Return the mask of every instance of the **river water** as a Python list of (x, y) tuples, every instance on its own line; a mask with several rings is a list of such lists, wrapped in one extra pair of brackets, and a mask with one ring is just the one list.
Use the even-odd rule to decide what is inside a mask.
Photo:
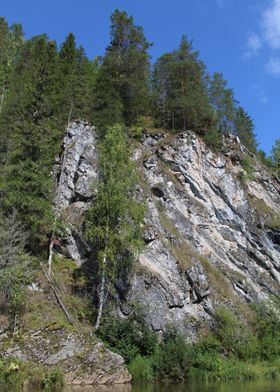
[(265, 381), (243, 382), (219, 383), (202, 383), (174, 384), (146, 384), (130, 386), (132, 385), (111, 386), (87, 387), (67, 387), (64, 392), (280, 392), (280, 380), (278, 381)]

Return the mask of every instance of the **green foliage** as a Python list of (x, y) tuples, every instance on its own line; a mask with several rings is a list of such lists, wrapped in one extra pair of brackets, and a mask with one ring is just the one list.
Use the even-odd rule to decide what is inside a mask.
[(234, 133), (238, 136), (239, 136), (241, 143), (247, 147), (251, 152), (256, 153), (258, 144), (256, 140), (256, 136), (254, 132), (254, 125), (253, 121), (249, 115), (245, 111), (242, 107), (239, 106), (235, 111), (234, 126)]
[(18, 217), (14, 211), (11, 215), (4, 215), (0, 210), (0, 287), (1, 287), (0, 291), (3, 303), (2, 306), (4, 311), (8, 311), (12, 313), (21, 311), (25, 301), (25, 286), (29, 283), (32, 276), (32, 268), (33, 260), (25, 253), (24, 248), (26, 244), (26, 235), (22, 225), (18, 222)]
[(171, 330), (165, 334), (163, 341), (160, 346), (155, 356), (155, 361), (154, 365), (157, 376), (158, 379), (165, 380), (181, 381), (187, 378), (189, 370), (192, 364), (194, 355), (194, 351), (192, 347), (186, 343), (183, 337), (179, 334)]
[(0, 115), (0, 138), (6, 142), (2, 149), (2, 160), (3, 166), (0, 177), (0, 191), (3, 197), (3, 206), (7, 211), (17, 210), (20, 218), (29, 231), (28, 246), (36, 254), (44, 249), (48, 241), (48, 236), (52, 229), (53, 218), (52, 203), (54, 188), (54, 181), (50, 175), (55, 158), (60, 151), (64, 128), (74, 116), (88, 116), (90, 111), (90, 103), (96, 71), (96, 63), (88, 60), (85, 55), (82, 48), (76, 49), (74, 36), (70, 34), (62, 45), (59, 53), (55, 42), (48, 39), (46, 35), (36, 36), (24, 42), (21, 38), (17, 29), (16, 35), (21, 43), (18, 47), (11, 72), (7, 74), (9, 88), (5, 92), (5, 104)]
[(24, 307), (25, 303), (26, 293), (26, 285), (30, 283), (32, 279), (33, 274), (32, 267), (32, 261), (28, 256), (24, 255), (20, 255), (17, 260), (17, 264), (1, 269), (0, 278), (1, 295), (4, 300), (5, 305), (3, 310), (13, 314), (13, 313), (17, 313), (22, 311)]
[[(221, 133), (232, 129), (251, 150), (255, 149), (252, 120), (242, 108), (236, 108), (232, 90), (228, 88), (220, 73), (215, 73), (210, 83), (203, 64), (187, 39), (183, 37), (178, 49), (159, 57), (154, 68), (153, 83), (151, 83), (148, 49), (151, 45), (145, 37), (142, 27), (134, 24), (134, 20), (124, 12), (117, 10), (111, 15), (111, 40), (104, 57), (89, 61), (82, 47), (77, 47), (74, 35), (70, 33), (60, 47), (45, 35), (36, 36), (24, 41), (21, 25), (8, 26), (4, 18), (0, 18), (0, 170), (0, 191), (4, 209), (10, 212), (16, 209), (22, 222), (28, 230), (28, 246), (35, 254), (44, 252), (53, 228), (52, 202), (54, 189), (54, 180), (50, 175), (55, 157), (59, 154), (65, 126), (74, 118), (89, 118), (101, 130), (100, 135), (104, 136), (108, 127), (118, 122), (131, 126), (131, 134), (139, 138), (144, 127), (153, 130), (156, 125), (179, 130), (188, 128), (205, 135), (207, 144), (218, 150), (221, 142)], [(273, 166), (277, 172), (277, 142), (273, 154)], [(235, 116), (233, 121), (233, 106)]]
[(254, 173), (255, 173), (253, 160), (252, 159), (249, 155), (245, 155), (241, 162), (241, 164), (244, 171), (245, 172), (240, 173), (239, 177), (240, 181), (244, 184), (247, 182), (245, 181), (251, 181), (255, 179), (255, 177)]
[(256, 318), (254, 324), (255, 331), (258, 339), (260, 356), (265, 360), (273, 361), (278, 358), (279, 360), (280, 352), (280, 328), (279, 307), (273, 303), (263, 303), (258, 305), (254, 305), (254, 309), (256, 313)]
[(145, 381), (151, 382), (155, 380), (154, 363), (154, 358), (150, 357), (136, 356), (127, 366), (129, 371), (132, 376), (134, 384), (135, 383), (139, 383), (144, 380)]
[(161, 380), (175, 381), (184, 380), (188, 378), (197, 378), (207, 380), (249, 380), (261, 378), (274, 378), (280, 376), (279, 370), (280, 342), (280, 323), (277, 311), (277, 304), (254, 305), (255, 318), (249, 322), (241, 319), (226, 307), (219, 307), (216, 312), (216, 322), (212, 332), (202, 337), (198, 343), (194, 345), (187, 344), (183, 337), (174, 330), (171, 330), (165, 334), (161, 342), (157, 341), (155, 333), (149, 330), (149, 333), (152, 337), (150, 348), (143, 353), (144, 335), (142, 340), (138, 340), (139, 330), (144, 331), (146, 327), (143, 318), (136, 318), (124, 321), (113, 317), (106, 318), (101, 337), (106, 341), (110, 348), (124, 355), (134, 381), (139, 382), (144, 380), (149, 381)]
[(273, 162), (272, 157), (267, 155), (266, 152), (260, 149), (257, 153), (257, 156), (260, 161), (266, 166), (271, 169), (273, 168)]
[(142, 315), (133, 313), (129, 318), (123, 320), (109, 314), (104, 318), (100, 328), (99, 335), (109, 346), (109, 347), (122, 355), (127, 363), (130, 363), (138, 358), (134, 365), (136, 369), (137, 363), (141, 363), (140, 357), (151, 357), (155, 352), (157, 344), (157, 340), (156, 336), (152, 331), (145, 323)]
[(161, 124), (166, 128), (181, 130), (191, 129), (197, 131), (204, 131), (211, 127), (212, 119), (212, 114), (207, 93), (206, 82), (205, 65), (198, 59), (198, 52), (193, 51), (192, 44), (183, 35), (179, 48), (170, 53), (165, 54), (158, 59), (154, 67), (153, 80), (154, 102), (156, 114)]
[(64, 116), (68, 123), (73, 119), (80, 118), (91, 118), (91, 102), (93, 98), (93, 92), (98, 66), (96, 61), (91, 62), (88, 60), (82, 47), (78, 48), (77, 49), (74, 35), (70, 33), (62, 44), (59, 54), (58, 62), (60, 94), (58, 96), (58, 100), (57, 105)]
[(17, 359), (7, 360), (0, 358), (0, 389), (6, 391), (12, 390), (16, 392), (21, 392), (23, 389), (23, 385), (27, 382), (28, 387), (33, 391), (60, 392), (62, 391), (64, 384), (64, 379), (62, 371), (56, 368), (47, 370), (40, 366), (36, 366), (33, 364), (27, 362), (23, 362)]
[(245, 359), (252, 358), (256, 357), (257, 345), (256, 338), (250, 330), (249, 326), (243, 321), (237, 318), (237, 316), (226, 308), (222, 307), (217, 310), (216, 315), (217, 326), (215, 334), (221, 344), (224, 353), (229, 356), (233, 355), (238, 357), (241, 359)]
[(204, 139), (207, 145), (215, 151), (219, 151), (221, 149), (222, 145), (222, 138), (221, 133), (218, 129), (214, 127), (206, 132)]
[(209, 81), (209, 95), (211, 104), (214, 108), (217, 124), (217, 129), (220, 133), (234, 133), (235, 106), (234, 94), (233, 90), (227, 87), (227, 81), (223, 77), (222, 73), (215, 72), (212, 77)]
[(86, 238), (92, 245), (96, 252), (98, 263), (98, 268), (101, 284), (99, 296), (99, 300), (102, 308), (104, 293), (112, 291), (114, 285), (117, 279), (123, 271), (129, 270), (142, 244), (141, 226), (144, 216), (144, 205), (138, 200), (136, 200), (135, 195), (137, 183), (136, 178), (136, 174), (133, 163), (130, 159), (126, 136), (123, 128), (119, 124), (108, 129), (108, 130), (99, 147), (100, 167), (100, 173), (97, 186), (98, 192), (93, 204), (86, 214)]
[(241, 143), (245, 145), (251, 152), (256, 153), (257, 149), (256, 135), (254, 133), (254, 125), (252, 119), (238, 103), (234, 97), (233, 89), (227, 88), (227, 81), (223, 79), (222, 73), (215, 72), (209, 82), (209, 95), (211, 104), (215, 112), (216, 126), (216, 138), (215, 142), (218, 143), (218, 134), (229, 133), (239, 136)]
[(273, 167), (277, 176), (280, 177), (280, 139), (277, 139), (275, 142), (275, 144), (272, 149), (272, 155)]
[(47, 392), (59, 392), (63, 390), (64, 384), (64, 380), (63, 373), (59, 368), (55, 368), (50, 370), (45, 374), (42, 382), (43, 386), (43, 390)]
[(138, 117), (146, 112), (149, 90), (149, 58), (147, 51), (150, 46), (144, 35), (142, 27), (134, 25), (133, 18), (128, 16), (126, 12), (121, 12), (117, 10), (111, 15), (111, 41), (108, 47), (97, 75), (95, 90), (95, 102), (94, 106), (95, 116), (95, 122), (99, 128), (103, 130), (117, 122), (123, 122), (128, 125), (136, 122)]

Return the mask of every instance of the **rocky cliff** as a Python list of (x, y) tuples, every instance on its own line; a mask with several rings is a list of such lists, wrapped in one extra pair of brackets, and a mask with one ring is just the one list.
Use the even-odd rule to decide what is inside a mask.
[[(136, 301), (144, 306), (147, 321), (155, 331), (161, 332), (173, 324), (191, 340), (196, 339), (200, 326), (211, 324), (216, 307), (222, 304), (246, 312), (246, 303), (261, 301), (280, 294), (280, 182), (245, 149), (236, 137), (225, 135), (221, 152), (215, 153), (198, 137), (190, 131), (174, 135), (146, 132), (140, 140), (133, 143), (132, 157), (136, 162), (140, 180), (139, 193), (149, 206), (144, 229), (145, 250), (141, 253), (125, 290), (120, 282), (118, 289), (122, 293), (119, 309), (123, 316), (129, 314), (130, 304)], [(57, 250), (69, 254), (80, 266), (90, 258), (90, 249), (83, 239), (84, 212), (94, 199), (94, 180), (98, 175), (98, 155), (95, 130), (88, 123), (74, 122), (66, 132), (64, 143), (64, 154), (56, 169), (57, 177), (56, 209), (66, 224), (67, 232)]]

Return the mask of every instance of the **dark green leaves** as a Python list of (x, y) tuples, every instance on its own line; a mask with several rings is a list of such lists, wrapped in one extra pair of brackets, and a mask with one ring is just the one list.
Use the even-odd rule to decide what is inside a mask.
[(125, 134), (123, 128), (119, 125), (115, 125), (108, 130), (104, 139), (99, 147), (100, 159), (100, 172), (97, 197), (87, 215), (87, 238), (97, 251), (100, 264), (105, 252), (106, 252), (109, 260), (107, 270), (112, 279), (116, 279), (117, 272), (123, 268), (129, 266), (141, 244), (141, 223), (143, 219), (143, 204), (135, 199), (136, 185), (136, 176), (133, 163), (129, 157), (129, 151)]

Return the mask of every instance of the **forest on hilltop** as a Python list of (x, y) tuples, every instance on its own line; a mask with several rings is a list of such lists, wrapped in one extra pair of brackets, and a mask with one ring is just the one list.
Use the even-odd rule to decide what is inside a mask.
[[(98, 135), (100, 158), (97, 198), (86, 214), (85, 238), (97, 251), (101, 284), (99, 291), (99, 312), (96, 323), (98, 330), (103, 309), (105, 278), (111, 284), (122, 267), (126, 268), (142, 246), (141, 226), (146, 207), (134, 199), (137, 183), (136, 172), (130, 157), (130, 146), (146, 131), (153, 133), (163, 130), (170, 135), (189, 130), (195, 132), (215, 151), (220, 152), (224, 134), (234, 134), (246, 148), (249, 156), (255, 156), (279, 178), (280, 172), (280, 139), (276, 140), (270, 155), (259, 149), (255, 133), (253, 120), (235, 97), (233, 90), (220, 72), (210, 74), (191, 41), (184, 35), (175, 50), (163, 54), (152, 65), (149, 53), (150, 43), (146, 38), (142, 27), (135, 25), (133, 17), (117, 9), (111, 16), (110, 41), (104, 55), (90, 60), (82, 47), (78, 47), (74, 36), (71, 32), (60, 46), (45, 34), (25, 39), (21, 24), (9, 26), (4, 17), (0, 18), (0, 290), (2, 306), (16, 317), (24, 307), (26, 285), (32, 282), (34, 271), (40, 269), (41, 260), (47, 260), (50, 244), (60, 229), (53, 205), (55, 186), (52, 171), (56, 158), (60, 156), (65, 129), (73, 120), (84, 119), (95, 126)], [(178, 379), (185, 377), (189, 363), (195, 370), (213, 366), (218, 373), (226, 351), (234, 360), (258, 358), (264, 361), (279, 358), (280, 344), (279, 321), (271, 310), (267, 309), (266, 319), (262, 323), (263, 307), (255, 311), (258, 324), (252, 334), (238, 318), (221, 308), (217, 315), (218, 334), (201, 343), (197, 352), (172, 330), (166, 337), (162, 346), (140, 316), (123, 324), (114, 318), (105, 319), (99, 335), (105, 339), (130, 362), (136, 359), (140, 362), (135, 367), (143, 368), (142, 360), (150, 355), (154, 361), (150, 366), (159, 377)], [(134, 342), (140, 330), (145, 338)], [(124, 342), (117, 339), (120, 334), (125, 337)], [(232, 349), (232, 335), (236, 340)], [(177, 368), (173, 364), (179, 360)]]
[(25, 40), (21, 24), (9, 26), (4, 18), (0, 18), (0, 125), (1, 203), (6, 214), (16, 209), (22, 221), (30, 230), (30, 246), (37, 250), (46, 245), (52, 219), (51, 207), (53, 192), (52, 180), (49, 176), (55, 157), (59, 152), (64, 130), (71, 119), (84, 118), (96, 126), (101, 136), (105, 134), (108, 127), (116, 123), (124, 124), (130, 135), (140, 133), (143, 128), (161, 128), (174, 132), (192, 130), (203, 136), (212, 147), (218, 149), (223, 133), (231, 133), (238, 136), (243, 144), (253, 153), (258, 153), (260, 158), (275, 171), (279, 171), (279, 139), (275, 144), (271, 156), (267, 157), (263, 151), (257, 151), (258, 145), (254, 131), (253, 120), (237, 101), (232, 90), (219, 72), (209, 75), (204, 64), (185, 35), (175, 50), (162, 56), (151, 66), (148, 50), (151, 45), (145, 37), (142, 27), (134, 25), (133, 18), (117, 10), (111, 15), (111, 40), (103, 56), (92, 60), (88, 59), (83, 48), (76, 46), (75, 37), (71, 32), (60, 47), (45, 34)]

